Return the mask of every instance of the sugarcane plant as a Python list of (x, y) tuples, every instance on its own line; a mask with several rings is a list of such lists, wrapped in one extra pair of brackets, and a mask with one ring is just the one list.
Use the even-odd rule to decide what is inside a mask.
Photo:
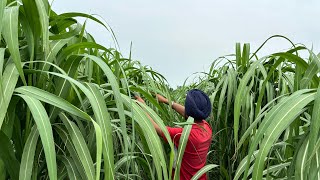
[[(85, 29), (87, 21), (93, 21), (104, 27), (114, 37), (113, 41), (118, 44), (111, 29), (107, 24), (93, 16), (81, 13), (66, 13), (58, 15), (51, 8), (47, 0), (24, 0), (20, 1), (8, 0), (1, 0), (0, 5), (0, 28), (1, 32), (0, 53), (0, 143), (0, 179), (150, 179), (169, 179), (172, 173), (173, 151), (173, 145), (170, 140), (166, 152), (146, 114), (146, 110), (159, 123), (168, 137), (163, 122), (155, 112), (149, 108), (144, 109), (131, 98), (132, 92), (170, 91), (164, 77), (150, 68), (142, 66), (139, 62), (123, 57), (117, 48), (107, 48), (95, 42), (94, 38)], [(155, 107), (159, 107), (159, 113), (166, 114), (156, 101), (152, 101)], [(85, 24), (80, 24), (76, 18), (85, 18)], [(139, 87), (149, 87), (143, 90)]]
[[(235, 53), (214, 60), (208, 72), (203, 72), (200, 77), (173, 90), (168, 84), (165, 77), (137, 61), (124, 57), (118, 49), (117, 40), (112, 30), (105, 22), (94, 16), (77, 12), (58, 14), (53, 11), (47, 0), (0, 0), (0, 75), (0, 179), (144, 179), (179, 179), (179, 170), (172, 174), (174, 156), (178, 157), (177, 162), (177, 170), (182, 160), (185, 144), (190, 132), (192, 118), (187, 121), (177, 115), (170, 107), (159, 104), (153, 95), (162, 94), (172, 101), (183, 104), (186, 92), (191, 89), (197, 88), (209, 93), (213, 109), (208, 121), (214, 130), (211, 149), (208, 154), (207, 165), (192, 178), (196, 179), (207, 172), (210, 178), (231, 179), (270, 179), (274, 178), (319, 179), (319, 149), (320, 145), (319, 132), (320, 124), (319, 119), (320, 94), (319, 87), (319, 56), (303, 45), (296, 45), (285, 37), (277, 35), (271, 37), (257, 50), (251, 53), (249, 44), (236, 44)], [(86, 29), (86, 21), (93, 21), (104, 28), (112, 36), (113, 48), (107, 48), (95, 42), (94, 38)], [(275, 53), (259, 58), (259, 51), (272, 37), (287, 40), (290, 48), (286, 51)], [(181, 143), (175, 155), (174, 147), (165, 126), (184, 126)], [(148, 113), (161, 128), (168, 140), (168, 145), (159, 138), (148, 117)], [(139, 103), (132, 98), (137, 93), (144, 97), (147, 105)], [(85, 19), (83, 24), (79, 23), (79, 18)], [(308, 54), (303, 59), (299, 54)]]
[[(256, 52), (250, 53), (250, 45), (245, 43), (241, 51), (241, 45), (237, 42), (235, 54), (221, 57), (214, 61), (206, 77), (199, 81), (197, 87), (210, 94), (213, 105), (213, 111), (212, 116), (209, 120), (216, 134), (212, 144), (212, 150), (209, 156), (209, 161), (220, 165), (219, 170), (212, 178), (219, 174), (221, 179), (261, 179), (265, 178), (272, 179), (290, 178), (301, 179), (319, 179), (319, 122), (318, 118), (319, 106), (319, 56), (302, 45), (295, 45), (287, 38), (279, 35), (275, 35), (266, 40)], [(257, 53), (271, 38), (278, 38), (286, 40), (291, 48), (284, 52), (279, 52), (259, 58)], [(301, 58), (300, 54), (309, 54), (305, 58)]]

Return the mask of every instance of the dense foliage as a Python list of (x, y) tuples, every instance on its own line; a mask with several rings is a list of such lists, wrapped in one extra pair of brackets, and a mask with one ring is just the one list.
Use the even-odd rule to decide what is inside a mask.
[[(213, 107), (212, 114), (207, 120), (213, 128), (214, 135), (208, 157), (208, 164), (197, 175), (208, 172), (209, 178), (232, 179), (292, 178), (299, 179), (319, 179), (320, 113), (319, 69), (320, 65), (319, 57), (302, 45), (292, 45), (291, 49), (285, 52), (279, 52), (260, 58), (257, 54), (259, 50), (251, 54), (249, 44), (244, 44), (243, 48), (236, 43), (236, 54), (222, 57), (214, 61), (209, 72), (191, 84), (181, 86), (175, 90), (171, 89), (162, 75), (136, 61), (124, 57), (115, 48), (106, 48), (96, 43), (94, 39), (85, 29), (87, 21), (94, 21), (104, 27), (112, 34), (112, 30), (104, 23), (91, 15), (80, 13), (72, 13), (56, 14), (46, 0), (0, 0), (0, 83), (0, 179), (164, 179), (179, 178), (179, 173), (171, 174), (174, 155), (173, 143), (164, 144), (157, 134), (146, 114), (146, 112), (157, 122), (168, 137), (165, 125), (185, 126), (176, 157), (179, 166), (190, 130), (191, 118), (186, 122), (168, 107), (158, 103), (151, 94), (159, 93), (177, 102), (184, 103), (186, 91), (193, 88), (203, 89), (210, 97)], [(133, 93), (138, 93), (146, 99), (148, 107), (131, 99)], [(78, 23), (77, 18), (86, 18), (85, 24)], [(300, 58), (301, 53), (308, 54), (307, 58)], [(281, 36), (274, 36), (270, 38), (288, 39)]]

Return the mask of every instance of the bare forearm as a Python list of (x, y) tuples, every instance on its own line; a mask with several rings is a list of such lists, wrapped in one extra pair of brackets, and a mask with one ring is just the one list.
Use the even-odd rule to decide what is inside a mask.
[(173, 102), (168, 102), (170, 101), (166, 98), (158, 94), (156, 96), (159, 102), (167, 104), (171, 106), (172, 108), (173, 109), (181, 115), (185, 117), (185, 107), (183, 105), (176, 103), (172, 101)]
[(152, 118), (147, 112), (146, 114), (151, 122), (152, 122), (153, 125), (156, 130), (157, 134), (160, 135), (162, 134), (162, 130), (160, 129), (159, 125), (155, 123), (155, 122)]
[(185, 117), (186, 117), (185, 114), (185, 107), (183, 105), (173, 102), (172, 105), (172, 109), (173, 109), (181, 115)]
[[(148, 118), (152, 123), (154, 127), (155, 128), (158, 135), (161, 135), (162, 134), (162, 130), (160, 128), (154, 121), (150, 115), (146, 112), (146, 114)], [(141, 103), (144, 104), (145, 104), (145, 101), (139, 96), (135, 96), (136, 100)]]

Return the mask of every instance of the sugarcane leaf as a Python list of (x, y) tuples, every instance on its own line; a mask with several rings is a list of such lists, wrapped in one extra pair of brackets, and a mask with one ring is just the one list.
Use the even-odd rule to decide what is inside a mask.
[(21, 60), (19, 49), (18, 34), (18, 22), (19, 7), (17, 6), (13, 6), (5, 9), (4, 14), (4, 16), (2, 22), (2, 23), (7, 25), (5, 26), (4, 26), (2, 30), (3, 36), (6, 41), (7, 44), (13, 60), (21, 78), (24, 84), (27, 85), (26, 80), (23, 72)]
[[(191, 131), (192, 125), (186, 125), (183, 129), (179, 142), (178, 150), (177, 155), (177, 163), (174, 176), (174, 179), (180, 179), (180, 170), (183, 157), (184, 153), (189, 137), (189, 135)], [(195, 120), (191, 117), (189, 117), (187, 121), (187, 122), (191, 123)]]
[(13, 92), (18, 80), (19, 74), (17, 70), (15, 65), (12, 63), (8, 65), (7, 65), (3, 75), (2, 80), (0, 79), (2, 86), (1, 86), (2, 91), (0, 93), (0, 130), (3, 123), (5, 116), (7, 112), (7, 109), (9, 105)]
[[(253, 173), (252, 178), (255, 179), (260, 179), (262, 178), (262, 174), (264, 167), (264, 160), (268, 153), (274, 142), (281, 134), (301, 112), (303, 112), (305, 106), (309, 103), (314, 100), (315, 93), (306, 93), (308, 94), (303, 94), (299, 96), (294, 99), (294, 102), (288, 104), (284, 104), (282, 107), (283, 111), (278, 111), (276, 115), (271, 121), (272, 126), (269, 126), (265, 131), (261, 132), (266, 134), (261, 144), (261, 147), (257, 156), (257, 158), (255, 161)], [(293, 97), (289, 97), (290, 100)]]
[(71, 180), (75, 180), (79, 179), (79, 175), (77, 171), (76, 166), (72, 159), (70, 157), (60, 156), (59, 155), (58, 159), (62, 159), (61, 160), (67, 169), (68, 174), (68, 178)]
[(31, 131), (28, 137), (24, 147), (22, 156), (20, 168), (19, 177), (20, 180), (30, 180), (32, 175), (32, 171), (35, 155), (36, 148), (39, 135), (39, 133), (36, 127), (34, 126)]
[(18, 160), (16, 158), (14, 152), (14, 148), (12, 143), (11, 143), (9, 138), (1, 131), (0, 132), (0, 145), (1, 143), (0, 150), (0, 160), (1, 158), (5, 166), (5, 168), (9, 174), (10, 175), (10, 179), (17, 180), (18, 180), (18, 173), (15, 172), (19, 169), (20, 164)]
[[(0, 3), (0, 22), (3, 22), (3, 16), (5, 8), (7, 1), (8, 0), (2, 0)], [(0, 23), (0, 40), (1, 38), (1, 34), (3, 26), (3, 23)]]
[(47, 166), (50, 179), (56, 180), (57, 178), (57, 170), (56, 155), (53, 136), (52, 129), (48, 116), (45, 109), (39, 100), (35, 99), (35, 98), (20, 94), (19, 96), (23, 98), (27, 104), (33, 116), (33, 118), (37, 126), (37, 128), (39, 132), (42, 143), (44, 149)]
[(111, 121), (106, 104), (102, 95), (97, 87), (97, 86), (87, 83), (87, 87), (94, 97), (96, 102), (97, 102), (98, 108), (95, 109), (100, 111), (95, 111), (95, 115), (97, 122), (101, 128), (103, 140), (103, 151), (105, 163), (104, 162), (106, 174), (109, 175), (105, 178), (113, 178), (114, 176), (114, 162), (113, 151), (114, 153), (113, 145), (112, 130)]
[(204, 174), (210, 170), (219, 166), (220, 165), (210, 164), (208, 165), (207, 165), (200, 169), (191, 179), (192, 180), (196, 180), (198, 179)]
[(68, 118), (65, 114), (61, 113), (60, 112), (59, 116), (62, 121), (66, 127), (69, 135), (70, 135), (72, 143), (73, 143), (77, 153), (83, 166), (86, 173), (87, 178), (90, 179), (95, 179), (94, 168), (93, 162), (88, 148), (86, 144), (85, 140), (77, 126), (71, 121)]
[(46, 55), (49, 53), (49, 28), (48, 30), (49, 25), (48, 10), (45, 4), (45, 3), (49, 3), (47, 1), (39, 0), (35, 0), (36, 6), (39, 14), (39, 18), (41, 27), (42, 37), (42, 45), (45, 56)]

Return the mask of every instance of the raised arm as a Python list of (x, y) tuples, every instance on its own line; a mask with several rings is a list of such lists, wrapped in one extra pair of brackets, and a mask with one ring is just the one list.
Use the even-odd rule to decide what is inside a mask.
[[(184, 106), (174, 102), (171, 102), (171, 107), (177, 112), (184, 117), (186, 117), (185, 114), (185, 108)], [(159, 127), (148, 113), (146, 113), (149, 119), (152, 123), (154, 127), (156, 130), (157, 134), (161, 136), (163, 134), (161, 128)], [(169, 104), (168, 99), (167, 99), (162, 96), (158, 94), (157, 93), (157, 98), (160, 103), (164, 103)], [(145, 104), (145, 101), (139, 96), (135, 96), (136, 100), (140, 102)]]
[[(159, 136), (162, 135), (162, 130), (161, 129), (154, 121), (148, 113), (146, 113), (149, 119), (152, 123), (156, 131)], [(136, 100), (140, 102), (145, 104), (145, 101), (139, 96), (135, 96)]]
[[(185, 115), (185, 107), (183, 105), (176, 103), (172, 101), (171, 104), (170, 103), (172, 109), (173, 109), (181, 115), (186, 118), (188, 118)], [(160, 103), (164, 103), (169, 105), (169, 103), (168, 99), (158, 94), (156, 94), (156, 96), (158, 100)]]

